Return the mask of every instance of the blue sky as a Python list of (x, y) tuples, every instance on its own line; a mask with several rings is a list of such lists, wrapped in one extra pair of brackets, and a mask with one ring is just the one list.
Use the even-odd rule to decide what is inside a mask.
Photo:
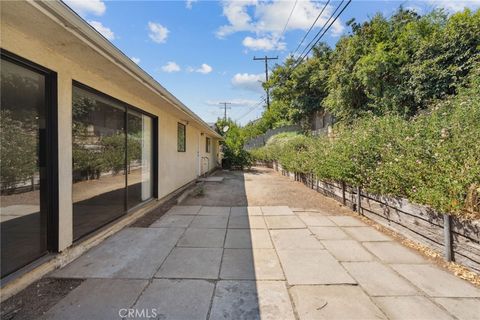
[[(293, 52), (327, 1), (300, 0), (276, 1), (247, 0), (243, 1), (204, 1), (200, 0), (150, 1), (64, 0), (68, 5), (161, 84), (206, 121), (213, 122), (224, 114), (218, 102), (226, 101), (233, 102), (227, 115), (242, 124), (259, 117), (263, 111), (263, 92), (260, 81), (264, 80), (264, 62), (251, 60), (255, 56), (278, 56), (280, 62)], [(344, 23), (353, 17), (360, 23), (379, 12), (389, 17), (400, 5), (425, 13), (436, 7), (442, 7), (451, 12), (461, 10), (466, 6), (474, 9), (480, 7), (480, 0), (460, 1), (435, 0), (421, 1), (389, 1), (385, 0), (371, 1), (354, 0), (322, 39), (332, 46), (350, 29)], [(331, 0), (305, 43), (318, 32), (341, 1)], [(289, 23), (287, 21), (294, 7)]]

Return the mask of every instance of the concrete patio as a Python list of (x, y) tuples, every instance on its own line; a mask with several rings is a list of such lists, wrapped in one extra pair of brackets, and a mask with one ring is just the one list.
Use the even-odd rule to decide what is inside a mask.
[[(204, 206), (198, 203), (212, 204), (211, 197), (190, 198), (185, 206), (176, 206), (148, 228), (126, 228), (62, 269), (56, 271), (50, 277), (86, 279), (82, 284), (68, 294), (44, 315), (44, 319), (115, 319), (126, 318), (191, 319), (448, 319), (478, 319), (480, 312), (480, 290), (472, 285), (439, 268), (430, 261), (356, 218), (322, 208), (312, 209), (293, 209), (286, 205), (244, 206)], [(245, 174), (241, 178), (261, 185), (262, 174)], [(206, 189), (206, 193), (228, 187), (228, 180), (225, 185), (214, 183)], [(247, 199), (250, 186), (245, 184)]]

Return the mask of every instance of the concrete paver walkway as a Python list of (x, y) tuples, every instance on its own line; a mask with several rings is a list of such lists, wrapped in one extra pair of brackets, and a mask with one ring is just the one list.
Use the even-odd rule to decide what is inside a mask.
[(122, 318), (195, 319), (478, 319), (480, 314), (480, 289), (442, 270), (418, 254), (355, 218), (324, 210), (308, 211), (283, 206), (215, 206), (188, 205), (173, 207), (169, 212), (148, 228), (126, 228), (51, 276), (58, 277), (87, 279), (45, 314), (45, 319), (118, 319)]

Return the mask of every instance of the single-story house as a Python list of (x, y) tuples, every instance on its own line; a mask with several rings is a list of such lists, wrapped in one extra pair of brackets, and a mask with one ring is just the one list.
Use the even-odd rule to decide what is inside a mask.
[[(187, 107), (61, 1), (1, 1), (1, 196), (0, 202), (1, 232), (1, 267), (2, 289), (14, 283), (19, 287), (24, 286), (53, 268), (73, 257), (126, 224), (159, 201), (213, 169), (219, 164), (219, 141), (223, 138)], [(61, 259), (55, 257), (70, 252)]]

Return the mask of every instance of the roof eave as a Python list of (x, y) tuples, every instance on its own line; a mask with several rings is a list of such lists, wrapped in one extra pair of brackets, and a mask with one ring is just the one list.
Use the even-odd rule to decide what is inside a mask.
[(75, 34), (83, 41), (103, 55), (108, 57), (116, 64), (147, 87), (155, 92), (162, 98), (169, 102), (176, 108), (184, 113), (202, 126), (207, 133), (223, 141), (223, 137), (214, 130), (203, 120), (167, 90), (151, 76), (141, 68), (120, 50), (98, 32), (63, 2), (57, 0), (51, 1), (28, 2), (31, 4), (44, 11), (60, 21)]

